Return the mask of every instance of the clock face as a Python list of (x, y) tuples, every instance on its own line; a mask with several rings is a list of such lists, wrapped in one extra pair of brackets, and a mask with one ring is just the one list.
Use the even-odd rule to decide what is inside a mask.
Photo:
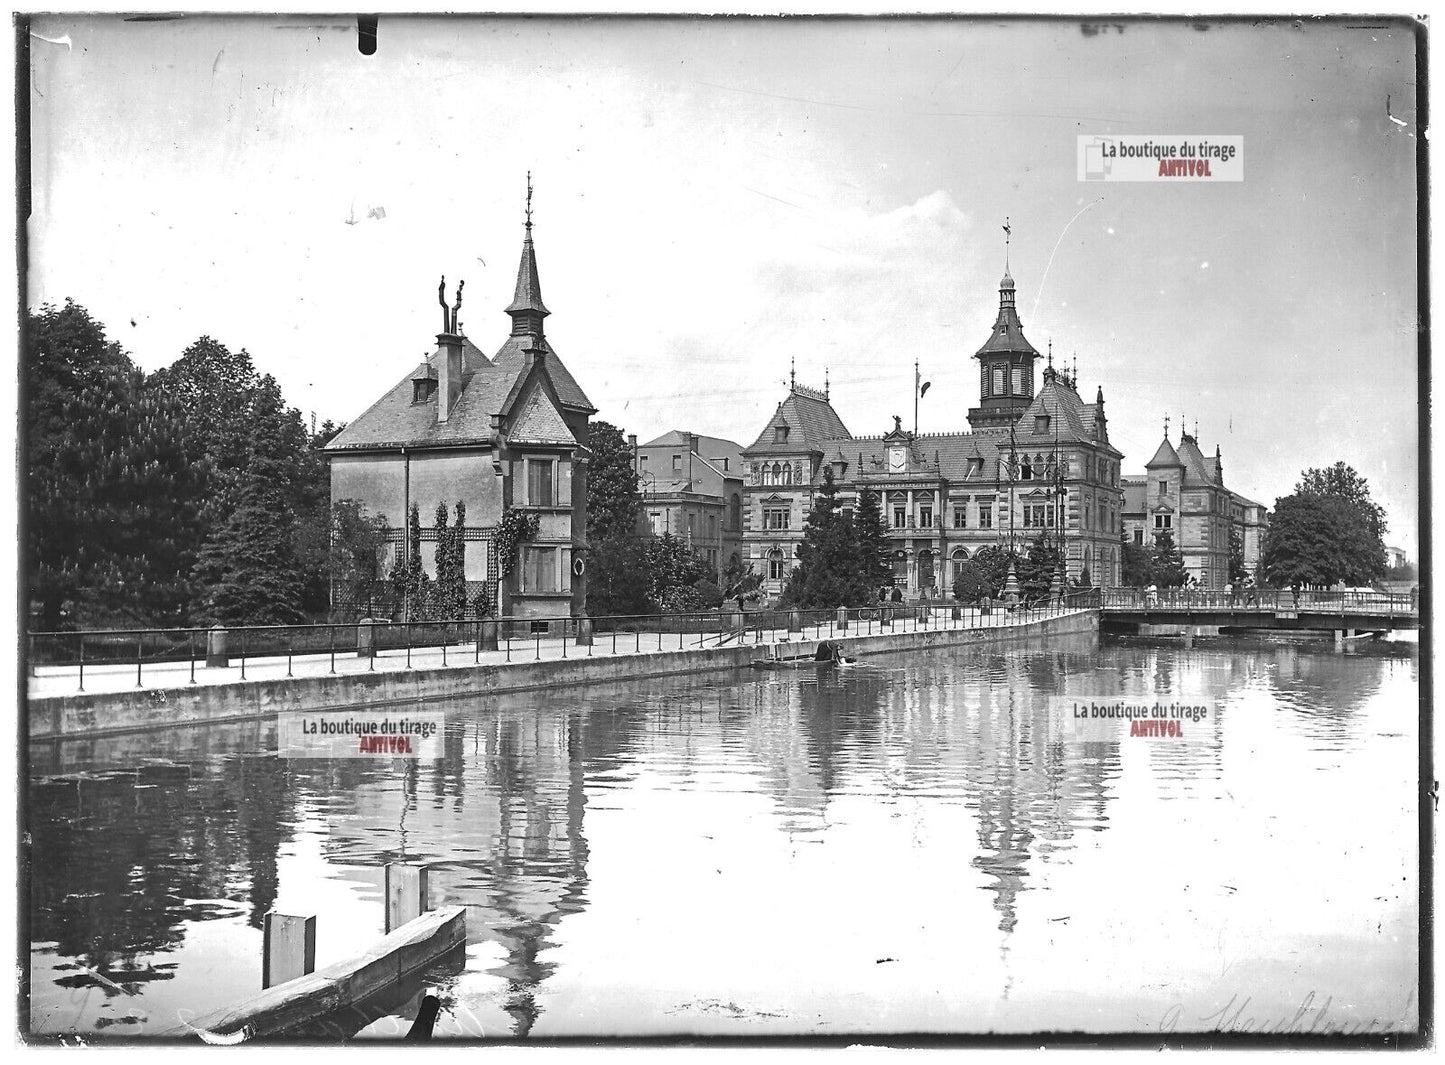
[(906, 466), (905, 450), (901, 448), (890, 449), (888, 463), (890, 472), (900, 472), (904, 470)]

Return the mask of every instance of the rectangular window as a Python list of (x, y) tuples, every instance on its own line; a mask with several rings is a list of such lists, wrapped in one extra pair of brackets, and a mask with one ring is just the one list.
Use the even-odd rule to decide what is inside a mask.
[(658, 536), (662, 536), (665, 530), (665, 526), (662, 512), (649, 512), (649, 518), (650, 524), (653, 535)]
[(1035, 431), (1036, 435), (1046, 435), (1050, 430), (1050, 420), (1048, 415), (1038, 415), (1035, 419)]
[(1087, 530), (1091, 528), (1090, 522), (1091, 514), (1090, 504), (1086, 501), (1083, 510), (1083, 528)]
[(1134, 529), (1134, 543), (1137, 545), (1143, 545), (1144, 529)]
[(682, 467), (682, 455), (672, 455), (672, 469), (675, 471), (680, 471)]
[(893, 510), (893, 527), (896, 529), (901, 529), (906, 527), (906, 511), (904, 507), (895, 507)]
[(554, 506), (553, 483), (553, 462), (547, 459), (527, 459), (528, 490), (528, 504), (535, 506)]
[(965, 504), (958, 504), (954, 506), (953, 515), (953, 527), (958, 528), (967, 528), (967, 523), (966, 519), (967, 513), (967, 508)]
[(1055, 524), (1053, 507), (1048, 504), (1029, 504), (1024, 507), (1024, 527), (1029, 528), (1036, 528), (1051, 527)]
[(1163, 530), (1172, 529), (1172, 515), (1166, 514), (1156, 514), (1154, 518), (1154, 526), (1156, 530)]
[(1003, 395), (1005, 392), (1005, 371), (1003, 367), (995, 367), (993, 371), (993, 387), (992, 391), (994, 395)]
[(764, 530), (787, 530), (790, 526), (790, 508), (765, 508), (763, 512), (764, 524)]
[(980, 504), (979, 509), (979, 528), (984, 529), (989, 529), (993, 527), (993, 509), (992, 504)]
[(527, 551), (524, 579), (526, 583), (525, 590), (531, 592), (554, 592), (558, 590), (556, 568), (557, 548), (529, 547)]
[(1012, 390), (1015, 395), (1024, 395), (1023, 382), (1023, 372), (1021, 367), (1014, 367), (1012, 370)]
[(1158, 484), (1158, 497), (1163, 498), (1167, 493), (1167, 483), (1161, 480)]
[(923, 528), (929, 528), (933, 526), (933, 508), (930, 506), (921, 506), (919, 516), (919, 525)]

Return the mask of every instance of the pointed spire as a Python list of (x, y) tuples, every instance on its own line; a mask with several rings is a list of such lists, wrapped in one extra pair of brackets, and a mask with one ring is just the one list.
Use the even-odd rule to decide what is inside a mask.
[(530, 170), (527, 175), (527, 192), (525, 218), (525, 234), (514, 298), (505, 311), (513, 317), (512, 336), (542, 335), (542, 319), (551, 314), (543, 303), (532, 235), (532, 187)]

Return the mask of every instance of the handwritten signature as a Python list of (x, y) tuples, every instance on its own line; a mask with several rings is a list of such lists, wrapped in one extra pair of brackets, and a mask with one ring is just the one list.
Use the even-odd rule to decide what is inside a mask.
[(1376, 1017), (1356, 1019), (1330, 1017), (1334, 996), (1328, 996), (1321, 1005), (1316, 1005), (1317, 993), (1311, 990), (1291, 1014), (1262, 1013), (1251, 1009), (1252, 997), (1233, 994), (1225, 1005), (1212, 1013), (1197, 1015), (1201, 1028), (1186, 1022), (1184, 1005), (1178, 1002), (1166, 1011), (1160, 1023), (1160, 1032), (1175, 1032), (1183, 1022), (1190, 1031), (1211, 1031), (1277, 1035), (1299, 1034), (1340, 1035), (1366, 1035), (1415, 1030), (1415, 1025), (1404, 1022), (1416, 994), (1412, 988), (1399, 1019), (1383, 1020)]

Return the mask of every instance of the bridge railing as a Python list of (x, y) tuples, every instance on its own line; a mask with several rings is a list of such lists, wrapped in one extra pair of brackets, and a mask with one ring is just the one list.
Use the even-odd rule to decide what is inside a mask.
[(1120, 611), (1216, 611), (1269, 613), (1292, 612), (1339, 614), (1361, 614), (1405, 617), (1418, 615), (1418, 597), (1377, 591), (1326, 591), (1256, 588), (1234, 590), (1161, 588), (1154, 592), (1138, 588), (1102, 589), (1102, 609)]

